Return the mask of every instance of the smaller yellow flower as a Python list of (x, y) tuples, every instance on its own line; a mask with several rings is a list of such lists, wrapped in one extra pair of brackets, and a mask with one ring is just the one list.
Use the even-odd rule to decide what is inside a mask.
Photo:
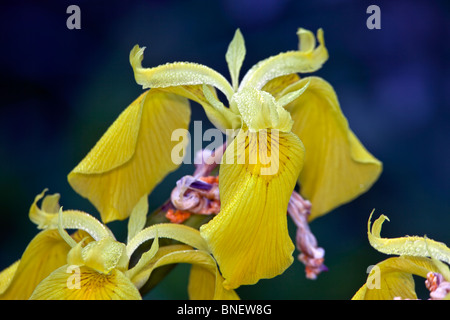
[(427, 279), (425, 284), (430, 291), (430, 299), (450, 299), (450, 270), (447, 264), (450, 263), (450, 249), (444, 244), (424, 237), (410, 236), (390, 239), (381, 237), (380, 233), (383, 222), (388, 218), (382, 215), (374, 222), (371, 229), (371, 221), (372, 213), (369, 219), (368, 226), (368, 235), (370, 244), (376, 249), (382, 253), (400, 255), (400, 256), (387, 259), (379, 263), (373, 267), (366, 282), (356, 293), (352, 299), (355, 300), (381, 300), (404, 299), (417, 299), (413, 274)]
[[(36, 197), (30, 209), (30, 218), (42, 231), (32, 240), (21, 259), (0, 273), (0, 299), (93, 300), (134, 300), (141, 299), (139, 289), (146, 283), (154, 269), (167, 264), (190, 263), (192, 267), (188, 291), (191, 299), (238, 299), (237, 294), (232, 290), (223, 289), (223, 279), (218, 270), (216, 262), (207, 250), (207, 245), (197, 230), (183, 225), (169, 224), (160, 224), (144, 228), (148, 205), (146, 196), (141, 199), (132, 212), (128, 225), (128, 245), (118, 242), (111, 231), (99, 221), (90, 215), (80, 211), (59, 209), (59, 194), (47, 196), (43, 199), (41, 209), (36, 204), (44, 195), (45, 191)], [(149, 240), (154, 240), (150, 249), (143, 254), (135, 266), (129, 269), (129, 262), (132, 255), (139, 246)], [(158, 238), (169, 238), (184, 243), (159, 248)], [(74, 235), (70, 236), (65, 229), (78, 229)]]
[(22, 300), (29, 299), (36, 286), (52, 272), (56, 269), (66, 264), (66, 258), (69, 251), (70, 247), (59, 235), (57, 230), (44, 230), (35, 236), (33, 240), (28, 245), (21, 258), (9, 267), (0, 273), (0, 300)]

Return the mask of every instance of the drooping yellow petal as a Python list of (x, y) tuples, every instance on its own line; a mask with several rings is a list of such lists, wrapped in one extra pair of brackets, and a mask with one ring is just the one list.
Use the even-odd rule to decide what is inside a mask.
[(437, 259), (432, 255), (431, 254), (431, 259), (433, 263), (436, 267), (438, 271), (438, 273), (440, 273), (447, 282), (450, 282), (450, 269), (448, 265), (441, 261)]
[(189, 277), (189, 283), (188, 287), (189, 297), (192, 300), (207, 300), (214, 296), (215, 288), (215, 274), (212, 273), (201, 267), (196, 265), (192, 265)]
[(187, 263), (192, 265), (190, 275), (188, 288), (189, 298), (192, 300), (237, 300), (240, 298), (234, 290), (225, 288), (224, 285), (223, 279), (218, 270), (216, 263), (209, 253), (201, 250), (186, 250), (184, 251), (175, 251), (160, 258), (152, 267), (152, 269), (165, 265), (175, 263)]
[(387, 254), (416, 256), (421, 257), (431, 257), (450, 264), (450, 250), (444, 243), (435, 241), (424, 237), (414, 236), (410, 236), (395, 238), (382, 238), (380, 234), (383, 222), (388, 218), (382, 214), (373, 224), (371, 229), (370, 227), (373, 211), (368, 222), (368, 236), (370, 244), (378, 251)]
[(41, 282), (36, 288), (30, 298), (32, 300), (140, 300), (141, 297), (138, 291), (131, 281), (120, 271), (116, 269), (112, 269), (110, 273), (105, 274), (85, 266), (65, 265), (57, 269)]
[(220, 169), (221, 211), (214, 219), (200, 229), (201, 234), (207, 241), (213, 255), (218, 262), (225, 281), (224, 288), (236, 288), (244, 284), (253, 284), (262, 278), (270, 278), (282, 273), (293, 261), (292, 254), (294, 246), (288, 234), (286, 213), (289, 200), (303, 163), (304, 148), (298, 137), (293, 134), (272, 130), (262, 134), (241, 130), (225, 152)]
[[(122, 220), (128, 217), (137, 203), (144, 195), (148, 195), (159, 182), (170, 172), (176, 169), (180, 165), (171, 160), (171, 150), (180, 142), (172, 140), (172, 134), (174, 130), (179, 129), (187, 130), (190, 118), (190, 108), (186, 99), (176, 95), (152, 89), (144, 93), (125, 109), (85, 158), (81, 162), (68, 176), (69, 184), (81, 195), (87, 198), (93, 203), (100, 213), (104, 223), (115, 220)], [(182, 131), (184, 138), (182, 142), (185, 148), (188, 141)]]
[(286, 107), (291, 114), (294, 124), (291, 130), (303, 141), (306, 150), (305, 163), (298, 180), (300, 184), (300, 194), (312, 202), (311, 220), (326, 213), (339, 206), (352, 200), (368, 190), (378, 178), (382, 170), (382, 163), (368, 152), (351, 130), (346, 119), (342, 113), (336, 94), (330, 84), (318, 77), (308, 77), (290, 86), (286, 91), (294, 91), (304, 86), (306, 82), (310, 81), (309, 87), (301, 96)]
[[(225, 282), (224, 279), (219, 272), (216, 272), (216, 285), (213, 299), (218, 300), (240, 300), (240, 298), (236, 291), (232, 289), (226, 288), (224, 285)], [(192, 291), (194, 290), (192, 288), (191, 290), (191, 295), (193, 295)], [(203, 272), (207, 272), (204, 269)]]
[(223, 285), (224, 280), (216, 268), (215, 272), (211, 272), (208, 268), (205, 268), (201, 265), (193, 264), (190, 272), (188, 290), (190, 300), (209, 300), (213, 299), (218, 300), (239, 300), (239, 297), (235, 291), (236, 290), (231, 290), (225, 289)]
[(66, 258), (69, 251), (70, 247), (60, 236), (57, 230), (44, 230), (34, 237), (27, 247), (19, 263), (16, 268), (13, 278), (9, 280), (9, 285), (0, 296), (1, 300), (19, 300), (28, 299), (37, 285), (52, 272), (66, 263)]
[(0, 298), (3, 293), (9, 286), (16, 272), (20, 262), (20, 260), (19, 260), (14, 263), (2, 271), (0, 273)]
[(437, 272), (437, 268), (430, 259), (417, 257), (404, 256), (387, 259), (377, 264), (371, 271), (366, 282), (351, 299), (356, 300), (391, 300), (397, 297), (404, 299), (417, 299), (414, 280), (412, 275), (416, 275), (425, 278), (428, 272)]

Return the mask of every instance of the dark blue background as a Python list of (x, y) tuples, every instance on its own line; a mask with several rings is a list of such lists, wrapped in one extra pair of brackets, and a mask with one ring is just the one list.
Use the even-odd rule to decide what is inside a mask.
[[(383, 230), (385, 236), (421, 235), (450, 244), (449, 226), (450, 208), (450, 125), (450, 44), (450, 6), (448, 1), (373, 1), (319, 0), (306, 2), (290, 0), (162, 1), (40, 1), (18, 1), (0, 4), (1, 49), (0, 54), (1, 96), (0, 121), (0, 270), (19, 259), (27, 244), (38, 231), (28, 219), (28, 210), (35, 196), (45, 188), (62, 194), (61, 205), (86, 211), (98, 216), (94, 208), (69, 187), (66, 176), (91, 148), (117, 116), (142, 90), (135, 82), (128, 60), (129, 52), (135, 44), (147, 47), (143, 64), (149, 66), (175, 61), (190, 61), (205, 64), (229, 77), (224, 55), (236, 28), (240, 28), (246, 41), (247, 51), (243, 72), (260, 60), (280, 52), (297, 48), (296, 28), (323, 29), (330, 59), (317, 74), (333, 84), (351, 127), (367, 148), (385, 164), (382, 176), (370, 191), (356, 200), (313, 222), (311, 228), (326, 251), (326, 263), (330, 270), (315, 281), (305, 280), (303, 265), (297, 261), (280, 277), (238, 289), (243, 299), (349, 299), (365, 281), (367, 267), (387, 258), (369, 246), (366, 234), (366, 223), (372, 208), (390, 217)], [(147, 299), (186, 298), (188, 266), (179, 266)], [(68, 30), (66, 9), (71, 3), (81, 7), (81, 30)], [(367, 30), (367, 6), (377, 4), (381, 10), (381, 30)], [(180, 175), (191, 171), (192, 167), (183, 167), (156, 190), (151, 199), (163, 198)], [(194, 104), (193, 120), (204, 120), (203, 109)], [(120, 234), (125, 225), (115, 221), (110, 226)], [(296, 230), (290, 225), (293, 237)]]

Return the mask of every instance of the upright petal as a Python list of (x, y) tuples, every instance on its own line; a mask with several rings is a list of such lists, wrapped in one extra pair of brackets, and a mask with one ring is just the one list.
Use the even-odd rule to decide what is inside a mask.
[(239, 29), (237, 29), (233, 38), (233, 39), (229, 45), (228, 49), (226, 53), (226, 59), (230, 73), (231, 78), (234, 91), (236, 91), (238, 87), (239, 81), (239, 74), (246, 52), (244, 39)]
[(281, 76), (273, 79), (266, 83), (262, 89), (262, 90), (267, 92), (271, 94), (274, 98), (279, 99), (282, 95), (283, 92), (286, 88), (300, 80), (300, 77), (296, 74), (288, 74), (290, 75)]
[(273, 277), (282, 273), (293, 261), (292, 254), (294, 246), (288, 234), (286, 213), (289, 200), (303, 163), (304, 148), (302, 143), (294, 134), (281, 132), (274, 130), (262, 134), (241, 130), (237, 136), (226, 150), (220, 167), (219, 180), (221, 195), (221, 211), (214, 219), (200, 229), (201, 235), (207, 240), (210, 250), (218, 263), (225, 281), (224, 287), (230, 289), (245, 284), (254, 284), (260, 279)]
[(306, 82), (310, 81), (309, 87), (301, 96), (286, 107), (291, 113), (294, 123), (292, 130), (304, 143), (306, 151), (304, 167), (299, 177), (300, 193), (313, 203), (310, 220), (327, 213), (336, 207), (352, 200), (369, 189), (378, 178), (382, 170), (382, 163), (368, 152), (351, 130), (346, 119), (341, 111), (337, 97), (331, 85), (319, 77), (308, 77), (290, 86), (286, 91), (294, 91), (304, 86)]
[(141, 296), (136, 288), (133, 284), (121, 271), (114, 269), (109, 273), (105, 274), (85, 266), (76, 266), (64, 265), (56, 270), (40, 283), (34, 291), (30, 298), (32, 300), (140, 300)]
[(81, 195), (89, 199), (100, 212), (103, 222), (122, 220), (128, 217), (137, 203), (144, 195), (148, 195), (159, 182), (170, 172), (176, 169), (180, 165), (171, 160), (171, 150), (180, 142), (172, 140), (172, 132), (177, 129), (182, 129), (183, 147), (187, 145), (186, 135), (190, 119), (190, 108), (187, 100), (177, 95), (153, 89), (144, 93), (125, 109), (85, 158), (81, 162), (68, 176), (69, 184)]
[(190, 299), (197, 300), (213, 300), (211, 299), (221, 300), (240, 299), (235, 291), (223, 288), (223, 280), (218, 269), (216, 262), (210, 254), (203, 250), (196, 250), (189, 246), (177, 244), (175, 245), (162, 246), (150, 261), (140, 270), (135, 274), (127, 273), (136, 287), (141, 288), (148, 280), (155, 269), (168, 265), (182, 263), (192, 264), (189, 282), (188, 291)]
[(422, 257), (428, 257), (449, 263), (450, 263), (450, 249), (444, 243), (432, 240), (425, 237), (413, 236), (409, 236), (394, 238), (382, 238), (380, 235), (382, 225), (386, 219), (389, 220), (386, 216), (382, 215), (370, 227), (373, 211), (368, 222), (368, 238), (371, 246), (380, 252), (387, 254), (406, 255)]
[(205, 97), (201, 86), (205, 86), (214, 90), (213, 87), (223, 91), (229, 102), (234, 92), (233, 88), (223, 76), (214, 70), (200, 64), (183, 62), (170, 63), (151, 68), (143, 68), (141, 64), (143, 57), (143, 52), (145, 48), (141, 48), (137, 45), (130, 51), (130, 63), (134, 72), (136, 82), (145, 88), (156, 88), (163, 89), (168, 92), (172, 92), (188, 98), (202, 105), (209, 120), (218, 128), (222, 130), (235, 127), (239, 121), (234, 113), (223, 105), (216, 96), (212, 96), (214, 101)]
[[(228, 129), (235, 129), (240, 127), (240, 117), (218, 100), (214, 88), (209, 86), (203, 85), (209, 90), (205, 92), (202, 85), (185, 85), (181, 86), (177, 86), (164, 88), (160, 89), (165, 92), (173, 93), (189, 99), (201, 105), (202, 106), (209, 121), (217, 128), (224, 132)], [(209, 100), (204, 93), (209, 93)]]
[(56, 229), (41, 231), (30, 243), (23, 254), (19, 263), (16, 267), (14, 275), (9, 281), (8, 287), (0, 294), (0, 300), (21, 300), (28, 299), (37, 285), (52, 272), (66, 263), (66, 258), (68, 253), (71, 248), (60, 236)]
[[(61, 211), (62, 207), (59, 204), (59, 194), (44, 196), (46, 189), (42, 193), (36, 196), (34, 201), (29, 210), (29, 217), (31, 221), (37, 225), (38, 229), (59, 229), (59, 227), (67, 229), (77, 229), (80, 231), (74, 235), (80, 234), (81, 230), (95, 239), (98, 240), (104, 237), (114, 237), (112, 231), (94, 217), (84, 212), (76, 210), (71, 210)], [(43, 196), (44, 197), (40, 209), (37, 203)], [(47, 206), (50, 202), (53, 206)], [(68, 243), (72, 242), (70, 239)]]
[(315, 48), (316, 42), (314, 35), (311, 31), (300, 28), (297, 33), (299, 40), (299, 50), (285, 52), (268, 58), (259, 62), (250, 69), (245, 75), (240, 84), (239, 91), (246, 87), (253, 87), (259, 89), (263, 88), (268, 82), (275, 78), (297, 73), (310, 73), (318, 70), (328, 58), (328, 53), (324, 41), (323, 30), (319, 29), (317, 33), (317, 38), (320, 44)]
[(136, 82), (145, 88), (159, 88), (207, 84), (215, 87), (224, 93), (227, 98), (230, 99), (234, 91), (229, 82), (220, 74), (216, 71), (210, 68), (200, 64), (188, 62), (181, 62), (169, 63), (151, 68), (142, 68), (143, 53), (146, 47), (141, 48), (136, 44), (130, 52), (130, 63), (134, 72)]

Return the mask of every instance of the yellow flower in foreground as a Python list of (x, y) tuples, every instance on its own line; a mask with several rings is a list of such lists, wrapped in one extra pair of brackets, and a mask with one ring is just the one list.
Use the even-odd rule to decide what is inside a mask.
[(431, 293), (431, 298), (443, 298), (450, 299), (450, 269), (445, 263), (450, 263), (450, 250), (445, 244), (428, 239), (424, 237), (410, 236), (390, 239), (380, 237), (381, 226), (387, 217), (383, 215), (376, 220), (370, 229), (370, 220), (369, 218), (368, 229), (369, 242), (372, 246), (382, 253), (399, 255), (401, 256), (387, 259), (379, 263), (373, 267), (366, 282), (353, 297), (354, 300), (381, 300), (404, 299), (417, 299), (413, 275), (420, 276), (427, 279), (426, 284)]
[[(148, 279), (155, 268), (168, 264), (187, 263), (193, 264), (190, 277), (189, 293), (190, 299), (239, 299), (234, 291), (225, 289), (222, 285), (223, 279), (218, 271), (216, 263), (207, 250), (207, 245), (197, 230), (183, 225), (161, 224), (143, 229), (147, 211), (146, 198), (140, 201), (133, 212), (129, 224), (128, 245), (118, 242), (108, 228), (93, 217), (83, 212), (71, 210), (63, 211), (58, 204), (59, 195), (45, 196), (40, 209), (36, 203), (43, 197), (43, 193), (37, 196), (30, 210), (30, 218), (42, 231), (33, 239), (25, 251), (21, 259), (0, 273), (0, 299), (101, 300), (132, 300), (141, 299), (139, 289)], [(129, 260), (141, 243), (154, 239), (151, 249), (143, 253), (136, 265), (129, 269)], [(185, 244), (166, 246), (159, 248), (158, 237), (177, 240)], [(64, 229), (79, 229), (72, 238)]]
[[(279, 54), (261, 61), (251, 68), (239, 82), (239, 75), (246, 51), (243, 37), (238, 29), (225, 55), (231, 77), (231, 83), (215, 71), (203, 65), (185, 62), (170, 63), (152, 68), (142, 68), (143, 49), (136, 45), (129, 55), (137, 83), (150, 90), (146, 91), (122, 113), (90, 152), (68, 176), (69, 183), (79, 193), (90, 200), (98, 209), (104, 222), (127, 218), (141, 197), (147, 196), (166, 174), (178, 167), (170, 158), (174, 144), (170, 135), (175, 129), (188, 127), (190, 112), (188, 99), (200, 104), (211, 122), (234, 140), (227, 146), (220, 168), (219, 182), (221, 208), (219, 214), (200, 230), (220, 268), (227, 288), (236, 288), (243, 284), (253, 284), (262, 278), (270, 278), (280, 274), (292, 263), (294, 246), (288, 234), (286, 214), (289, 199), (297, 183), (301, 185), (300, 194), (312, 202), (310, 221), (353, 199), (370, 188), (380, 174), (382, 165), (364, 147), (350, 129), (342, 113), (335, 93), (330, 84), (318, 77), (299, 78), (298, 73), (310, 73), (319, 69), (328, 57), (322, 30), (317, 31), (318, 47), (314, 33), (300, 28), (297, 33), (300, 41), (299, 49)], [(228, 102), (228, 108), (217, 97), (215, 89), (221, 90)]]

